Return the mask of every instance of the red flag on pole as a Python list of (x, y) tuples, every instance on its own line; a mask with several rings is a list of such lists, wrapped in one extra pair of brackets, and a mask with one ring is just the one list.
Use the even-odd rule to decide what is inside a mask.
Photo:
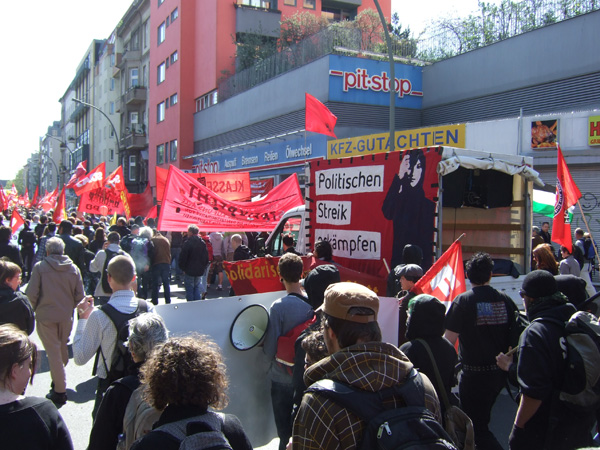
[(124, 177), (123, 173), (122, 166), (120, 166), (106, 178), (104, 183), (106, 188), (111, 189), (116, 189), (120, 191), (127, 189), (124, 182)]
[(36, 187), (32, 201), (31, 200), (31, 205), (34, 207), (38, 207), (39, 195), (39, 188), (37, 185)]
[(73, 188), (73, 187), (80, 179), (84, 177), (87, 171), (87, 160), (86, 160), (79, 163), (75, 170), (75, 172), (70, 179), (65, 185), (65, 188)]
[(11, 220), (10, 221), (10, 225), (13, 233), (17, 233), (15, 232), (24, 224), (24, 220), (23, 219), (20, 215), (17, 210), (17, 208), (14, 208), (12, 212)]
[(66, 207), (65, 192), (65, 188), (63, 187), (57, 201), (56, 207), (53, 214), (53, 220), (58, 226), (62, 221), (67, 219)]
[(105, 162), (101, 162), (94, 170), (89, 173), (84, 177), (80, 179), (72, 186), (77, 196), (81, 196), (80, 195), (91, 190), (103, 187), (103, 182), (105, 178)]
[(419, 294), (429, 294), (439, 299), (448, 309), (451, 303), (456, 296), (466, 291), (466, 287), (462, 257), (462, 249), (460, 241), (456, 240), (440, 257), (414, 286), (413, 291)]
[(322, 103), (312, 95), (305, 93), (305, 130), (327, 135), (335, 138), (334, 129), (338, 118)]
[(555, 205), (553, 221), (552, 235), (551, 239), (558, 244), (566, 247), (571, 250), (573, 244), (568, 208), (576, 204), (582, 195), (572, 178), (565, 161), (560, 147), (557, 142), (557, 150), (558, 154), (557, 167), (556, 201)]

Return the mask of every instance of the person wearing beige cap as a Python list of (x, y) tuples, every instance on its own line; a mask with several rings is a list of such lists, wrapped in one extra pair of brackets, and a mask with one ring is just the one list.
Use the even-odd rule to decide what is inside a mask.
[[(379, 298), (371, 289), (355, 283), (341, 282), (329, 286), (325, 292), (323, 305), (318, 309), (322, 314), (323, 333), (329, 356), (306, 369), (304, 379), (307, 386), (325, 378), (351, 387), (354, 391), (379, 392), (391, 387), (402, 385), (416, 375), (411, 362), (396, 346), (382, 341), (382, 335), (377, 319), (379, 311)], [(355, 449), (361, 444), (366, 421), (351, 410), (343, 407), (324, 392), (315, 391), (310, 388), (304, 396), (293, 426), (292, 449)], [(423, 404), (433, 415), (437, 421), (441, 422), (439, 402), (432, 384), (426, 376), (417, 375), (422, 382), (424, 393)], [(386, 407), (399, 408), (406, 405), (402, 398), (395, 395), (386, 400)]]

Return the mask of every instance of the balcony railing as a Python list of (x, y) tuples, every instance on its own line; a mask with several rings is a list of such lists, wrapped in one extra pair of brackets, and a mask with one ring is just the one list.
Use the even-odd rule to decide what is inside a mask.
[(128, 89), (126, 93), (123, 96), (122, 100), (123, 104), (134, 104), (145, 103), (147, 99), (147, 88), (142, 86), (137, 86)]
[(122, 133), (121, 142), (123, 147), (128, 150), (142, 149), (147, 147), (147, 139), (145, 130), (145, 126), (142, 124), (128, 124), (124, 129)]

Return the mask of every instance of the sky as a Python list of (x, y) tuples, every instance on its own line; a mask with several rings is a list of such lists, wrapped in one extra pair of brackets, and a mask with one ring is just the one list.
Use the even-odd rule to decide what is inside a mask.
[[(32, 154), (39, 152), (39, 139), (44, 136), (52, 122), (60, 120), (60, 98), (64, 94), (75, 75), (76, 70), (92, 40), (108, 38), (131, 4), (130, 0), (30, 0), (26, 2), (4, 1), (0, 9), (4, 18), (5, 39), (1, 51), (5, 69), (0, 77), (2, 81), (4, 106), (0, 113), (3, 143), (0, 167), (0, 180), (11, 180)], [(409, 26), (416, 36), (430, 20), (450, 15), (463, 16), (477, 9), (477, 0), (458, 0), (451, 2), (444, 0), (422, 0), (415, 2), (404, 0), (392, 0), (392, 10), (398, 12), (403, 27)]]

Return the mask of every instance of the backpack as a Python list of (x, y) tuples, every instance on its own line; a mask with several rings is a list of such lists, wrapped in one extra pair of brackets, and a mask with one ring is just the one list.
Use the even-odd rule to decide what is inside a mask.
[(116, 381), (118, 383), (128, 388), (132, 393), (126, 408), (123, 419), (123, 433), (119, 436), (119, 440), (117, 446), (117, 450), (128, 450), (138, 438), (139, 439), (152, 430), (152, 426), (160, 418), (161, 412), (150, 405), (143, 399), (143, 386), (140, 386), (139, 379), (135, 376), (129, 376)]
[(98, 354), (102, 359), (107, 375), (107, 381), (112, 382), (124, 377), (128, 368), (133, 362), (130, 352), (125, 344), (129, 335), (129, 321), (133, 318), (148, 311), (148, 303), (144, 300), (138, 298), (138, 306), (134, 312), (127, 314), (120, 312), (113, 306), (108, 303), (99, 307), (109, 318), (117, 330), (117, 338), (114, 350), (113, 350), (110, 364), (108, 364), (102, 352), (101, 345), (98, 350)]
[(583, 240), (583, 249), (584, 255), (587, 260), (594, 260), (595, 256), (596, 256), (594, 246), (595, 248), (595, 242), (593, 246), (592, 244), (592, 240), (591, 238), (587, 238)]
[[(457, 449), (449, 435), (435, 418), (434, 414), (425, 407), (425, 390), (422, 376), (413, 368), (402, 384), (393, 386), (377, 392), (369, 392), (361, 390), (337, 381), (326, 379), (318, 381), (309, 387), (306, 392), (313, 392), (325, 396), (344, 408), (350, 411), (366, 423), (363, 433), (361, 445), (357, 448), (365, 450), (402, 448), (407, 449)], [(407, 406), (389, 409), (385, 409), (383, 402), (386, 398), (403, 397), (404, 402)]]
[(207, 236), (201, 236), (201, 237), (205, 244), (207, 249), (209, 263), (210, 263), (214, 260), (214, 256), (213, 247), (209, 237)]
[(208, 411), (203, 415), (165, 424), (154, 430), (169, 434), (175, 441), (179, 442), (179, 450), (193, 450), (210, 449), (215, 450), (219, 449), (232, 450), (231, 445), (221, 430), (223, 426), (224, 418), (222, 414)]
[(119, 255), (123, 255), (127, 254), (122, 250), (119, 250), (116, 252), (106, 249), (105, 250), (106, 256), (101, 276), (101, 285), (104, 292), (108, 294), (112, 294), (113, 292), (108, 282), (108, 273), (107, 268), (110, 261), (114, 256)]
[[(525, 313), (518, 310), (513, 301), (509, 301), (505, 299), (506, 306), (509, 317), (509, 344), (513, 349), (518, 347), (521, 334), (528, 327), (530, 323)], [(509, 350), (508, 349), (501, 350), (505, 353)]]
[(145, 266), (150, 266), (150, 260), (148, 254), (148, 240), (140, 237), (135, 237), (131, 242), (131, 249), (129, 253), (132, 258), (134, 262), (136, 267), (136, 271), (138, 275), (144, 272)]
[(284, 335), (279, 337), (277, 341), (277, 349), (275, 357), (276, 362), (283, 368), (285, 369), (288, 374), (292, 375), (295, 359), (295, 344), (297, 339), (305, 329), (316, 322), (317, 316), (313, 312), (313, 316), (308, 320), (295, 326)]
[(534, 321), (555, 323), (563, 328), (566, 342), (566, 368), (559, 395), (559, 400), (565, 405), (573, 410), (587, 412), (595, 412), (600, 406), (600, 324), (597, 317), (587, 312), (579, 311), (572, 315), (566, 323), (560, 320), (546, 317), (534, 319)]

